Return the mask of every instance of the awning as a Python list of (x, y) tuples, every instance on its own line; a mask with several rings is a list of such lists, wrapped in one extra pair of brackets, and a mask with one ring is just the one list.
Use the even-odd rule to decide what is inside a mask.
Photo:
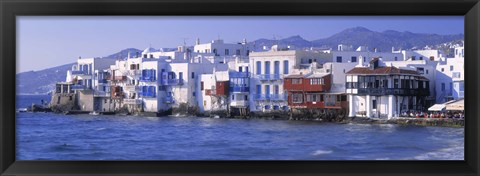
[(463, 111), (464, 109), (464, 99), (463, 99), (447, 104), (446, 106), (446, 110), (451, 111)]
[(445, 110), (446, 105), (444, 104), (436, 104), (434, 105), (429, 108), (428, 107), (428, 111), (441, 111)]

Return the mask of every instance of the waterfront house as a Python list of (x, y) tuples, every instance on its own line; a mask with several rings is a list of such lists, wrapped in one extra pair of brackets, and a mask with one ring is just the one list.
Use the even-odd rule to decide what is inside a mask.
[(109, 66), (115, 63), (115, 59), (109, 58), (78, 58), (76, 65), (73, 65), (71, 70), (67, 71), (67, 73), (70, 77), (66, 78), (72, 82), (71, 89), (75, 91), (76, 95), (76, 104), (79, 110), (86, 111), (94, 111), (94, 102), (95, 92), (99, 91), (104, 89), (107, 83), (105, 82), (106, 73), (103, 71), (109, 68)]
[(349, 108), (349, 117), (357, 116), (376, 117), (384, 117), (391, 118), (397, 116), (401, 113), (409, 111), (422, 111), (426, 110), (426, 99), (430, 94), (429, 80), (423, 76), (415, 69), (402, 68), (402, 69), (392, 66), (380, 66), (381, 59), (375, 58), (365, 65), (361, 64), (346, 73), (346, 93), (348, 94)]
[(283, 82), (283, 77), (290, 75), (293, 69), (301, 69), (308, 68), (313, 63), (324, 63), (330, 59), (331, 55), (327, 53), (311, 51), (295, 50), (289, 50), (289, 48), (285, 46), (273, 45), (270, 51), (258, 52), (253, 52), (249, 54), (250, 60), (250, 93), (251, 97), (249, 103), (250, 111), (261, 111), (263, 112), (275, 110), (288, 110), (287, 93), (284, 89)]
[(436, 82), (435, 86), (437, 95), (436, 94), (436, 99), (437, 103), (441, 103), (453, 100), (464, 98), (464, 90), (465, 86), (464, 79), (464, 46), (458, 46), (454, 48), (454, 58), (446, 58), (445, 61), (440, 61), (436, 68), (436, 76), (435, 78)]
[(215, 71), (211, 74), (204, 74), (200, 75), (200, 79), (198, 80), (199, 90), (198, 103), (200, 112), (207, 112), (205, 111), (211, 112), (220, 111), (227, 112), (228, 108), (229, 100), (228, 102), (229, 96), (229, 76), (228, 71)]

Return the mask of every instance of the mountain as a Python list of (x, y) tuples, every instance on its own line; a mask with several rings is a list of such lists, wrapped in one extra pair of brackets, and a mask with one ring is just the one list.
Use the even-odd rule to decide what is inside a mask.
[(33, 71), (23, 72), (16, 75), (16, 80), (17, 94), (45, 94), (53, 90), (56, 82), (65, 81), (66, 77), (67, 70), (70, 70), (74, 63), (67, 64), (51, 68), (38, 71)]
[(293, 36), (288, 38), (277, 40), (261, 39), (251, 42), (255, 47), (255, 51), (261, 51), (265, 45), (268, 48), (275, 44), (295, 46), (297, 48), (320, 47), (336, 48), (340, 44), (352, 45), (354, 49), (360, 46), (367, 46), (371, 51), (375, 48), (379, 49), (379, 51), (391, 51), (392, 47), (404, 49), (423, 48), (428, 45), (430, 46), (457, 40), (464, 40), (464, 34), (449, 35), (427, 34), (407, 32), (409, 31), (401, 32), (393, 30), (388, 30), (381, 32), (375, 32), (363, 27), (355, 27), (346, 29), (327, 38), (310, 41), (304, 39), (300, 36)]
[[(17, 89), (17, 94), (47, 94), (55, 88), (55, 83), (58, 82), (65, 81), (66, 77), (67, 71), (71, 69), (76, 63), (71, 63), (38, 71), (31, 71), (19, 73), (16, 75)], [(138, 52), (141, 53), (142, 51), (138, 49), (132, 48), (121, 50), (121, 51), (101, 58), (118, 58), (123, 59), (128, 57), (128, 53), (129, 51), (133, 57), (137, 51)]]

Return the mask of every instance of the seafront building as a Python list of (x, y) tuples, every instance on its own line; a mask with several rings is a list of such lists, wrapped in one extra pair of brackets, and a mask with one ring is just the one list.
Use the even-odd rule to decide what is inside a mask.
[(426, 104), (426, 99), (430, 94), (430, 80), (418, 73), (417, 69), (398, 68), (394, 66), (382, 66), (380, 58), (374, 58), (365, 65), (361, 63), (356, 67), (346, 73), (346, 91), (348, 95), (349, 107), (350, 107), (349, 114), (350, 117), (356, 116), (377, 117), (377, 118), (384, 117), (388, 118), (397, 117), (402, 113), (410, 111), (422, 111), (428, 108)]
[(312, 64), (316, 63), (321, 64), (327, 62), (331, 57), (330, 53), (296, 50), (291, 50), (287, 47), (283, 47), (275, 44), (269, 51), (259, 52), (251, 52), (249, 56), (250, 60), (250, 93), (251, 97), (249, 103), (250, 111), (254, 111), (263, 112), (275, 110), (288, 110), (287, 93), (284, 89), (283, 82), (284, 84), (284, 77), (290, 75), (296, 70), (307, 69)]
[(191, 48), (185, 45), (172, 49), (156, 49), (149, 47), (139, 53), (129, 53), (127, 58), (121, 59), (95, 58), (80, 58), (68, 73), (65, 82), (57, 83), (50, 105), (63, 106), (62, 111), (75, 110), (108, 113), (154, 114), (158, 115), (169, 114), (173, 111), (180, 112), (194, 109), (198, 114), (213, 114), (218, 113), (235, 116), (247, 116), (251, 113), (289, 112), (293, 109), (341, 110), (351, 116), (362, 116), (382, 118), (391, 118), (410, 111), (422, 111), (434, 104), (464, 97), (463, 47), (456, 47), (454, 58), (447, 58), (439, 50), (394, 50), (390, 52), (370, 50), (365, 46), (360, 46), (354, 50), (352, 46), (340, 44), (336, 50), (322, 48), (305, 50), (281, 45), (274, 45), (269, 50), (253, 51), (253, 47), (244, 40), (237, 43), (225, 43), (220, 39), (201, 44), (199, 38)]

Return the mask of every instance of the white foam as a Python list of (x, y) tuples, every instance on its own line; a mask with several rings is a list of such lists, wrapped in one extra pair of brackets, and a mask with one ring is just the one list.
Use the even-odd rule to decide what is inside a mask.
[(317, 151), (313, 152), (313, 155), (316, 156), (320, 155), (329, 154), (333, 152), (334, 151), (328, 150), (315, 150)]
[(415, 157), (414, 158), (414, 159), (419, 160), (464, 160), (464, 147), (462, 146), (456, 146), (454, 147), (446, 148), (422, 154)]

